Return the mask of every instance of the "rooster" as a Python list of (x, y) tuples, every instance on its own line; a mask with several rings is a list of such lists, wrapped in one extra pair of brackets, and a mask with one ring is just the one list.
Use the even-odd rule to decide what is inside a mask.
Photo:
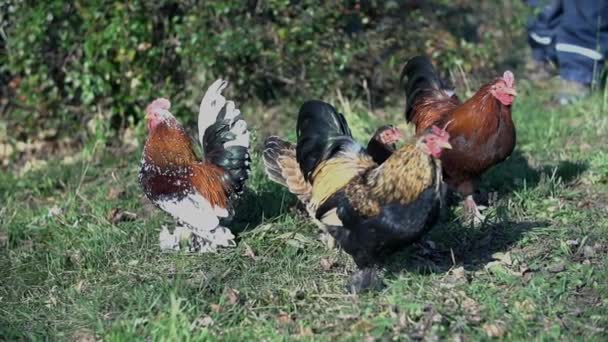
[[(271, 180), (285, 187), (292, 193), (296, 195), (301, 203), (306, 207), (309, 215), (324, 232), (324, 225), (315, 220), (315, 214), (309, 206), (312, 187), (310, 183), (304, 179), (302, 172), (296, 158), (296, 145), (290, 142), (284, 140), (276, 136), (270, 136), (265, 141), (264, 146), (263, 159), (266, 173)], [(366, 150), (376, 164), (382, 164), (396, 149), (396, 143), (403, 139), (403, 135), (399, 129), (391, 125), (385, 125), (378, 128), (369, 141)], [(335, 247), (335, 240), (325, 232), (320, 239), (331, 248)]]
[(415, 124), (417, 132), (422, 132), (434, 125), (442, 126), (449, 123), (447, 130), (451, 137), (452, 149), (441, 156), (445, 180), (449, 187), (464, 196), (465, 211), (472, 217), (474, 223), (481, 223), (485, 218), (479, 210), (484, 208), (477, 205), (473, 197), (476, 181), (485, 171), (509, 157), (515, 148), (516, 134), (511, 114), (511, 108), (516, 95), (515, 80), (512, 72), (506, 71), (502, 76), (484, 85), (467, 101), (461, 102), (453, 92), (445, 87), (429, 59), (424, 56), (418, 56), (408, 60), (400, 77), (405, 80), (406, 106), (405, 112), (406, 120)]
[[(191, 233), (190, 250), (202, 252), (214, 251), (218, 247), (229, 247), (235, 245), (234, 236), (229, 229), (219, 224), (233, 215), (235, 202), (243, 192), (244, 184), (248, 177), (250, 164), (249, 145), (250, 134), (239, 110), (232, 101), (227, 101), (221, 93), (227, 87), (227, 81), (217, 80), (209, 87), (200, 104), (198, 119), (199, 141), (205, 156), (202, 160), (197, 157), (192, 141), (183, 128), (170, 111), (171, 104), (168, 99), (160, 98), (150, 103), (145, 110), (147, 122), (148, 134), (144, 148), (139, 175), (139, 180), (145, 195), (158, 207), (172, 216), (179, 222), (175, 232), (184, 232)], [(174, 244), (168, 248), (178, 248), (179, 237)], [(161, 248), (163, 234), (168, 234), (163, 230), (161, 234)]]
[[(297, 127), (298, 141), (294, 151), (292, 147), (271, 141), (267, 146), (265, 157), (273, 165), (274, 161), (288, 160), (299, 168), (299, 172), (292, 166), (288, 169), (294, 174), (286, 173), (277, 175), (307, 206), (309, 213), (326, 227), (342, 248), (352, 256), (359, 269), (353, 276), (349, 284), (350, 290), (357, 292), (374, 286), (377, 282), (376, 269), (390, 253), (416, 240), (431, 227), (437, 217), (443, 198), (441, 167), (438, 159), (443, 149), (451, 147), (448, 142), (449, 136), (445, 130), (434, 127), (420, 134), (411, 141), (393, 152), (382, 164), (378, 165), (364, 148), (353, 139), (345, 119), (329, 104), (319, 101), (310, 101), (301, 106)], [(268, 150), (277, 152), (270, 154)]]

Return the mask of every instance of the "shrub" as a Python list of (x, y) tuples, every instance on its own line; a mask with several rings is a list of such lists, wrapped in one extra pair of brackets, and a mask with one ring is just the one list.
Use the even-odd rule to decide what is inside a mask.
[(199, 1), (175, 0), (118, 2), (102, 1), (81, 2), (61, 1), (40, 2), (12, 0), (0, 2), (3, 15), (0, 77), (10, 81), (11, 103), (8, 118), (14, 132), (21, 132), (25, 136), (42, 127), (53, 128), (61, 132), (75, 132), (94, 115), (101, 113), (110, 119), (114, 128), (140, 119), (141, 108), (154, 97), (163, 95), (172, 99), (178, 114), (183, 105), (195, 103), (203, 87), (216, 77), (225, 77), (232, 81), (234, 96), (241, 100), (257, 98), (265, 102), (308, 97), (321, 97), (338, 87), (348, 96), (366, 93), (373, 104), (382, 104), (386, 95), (397, 88), (399, 68), (407, 56), (422, 52), (431, 54), (442, 68), (464, 73), (492, 69), (505, 60), (501, 50), (512, 47), (502, 45), (521, 21), (511, 21), (520, 8), (509, 4), (485, 4), (476, 1), (464, 2), (429, 1), (425, 6), (414, 0), (380, 1), (255, 0)]

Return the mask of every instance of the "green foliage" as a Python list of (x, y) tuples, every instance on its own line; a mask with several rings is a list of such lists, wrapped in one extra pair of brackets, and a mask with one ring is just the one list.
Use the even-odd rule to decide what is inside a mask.
[[(366, 93), (371, 103), (383, 104), (385, 94), (397, 90), (399, 69), (405, 58), (416, 53), (429, 53), (453, 77), (474, 71), (491, 70), (505, 61), (502, 50), (513, 46), (513, 36), (521, 31), (523, 17), (518, 5), (433, 1), (416, 5), (411, 1), (351, 1), (325, 2), (316, 0), (228, 1), (191, 1), (181, 0), (114, 2), (100, 1), (62, 1), (38, 2), (11, 0), (0, 2), (3, 18), (0, 53), (0, 75), (14, 81), (10, 90), (13, 99), (8, 110), (12, 132), (24, 131), (26, 136), (42, 127), (63, 128), (60, 133), (76, 131), (98, 113), (112, 119), (112, 128), (140, 120), (142, 107), (155, 96), (170, 97), (177, 111), (194, 105), (203, 87), (216, 77), (225, 77), (233, 82), (238, 100), (258, 98), (266, 102), (285, 98), (323, 97), (338, 87), (348, 96)], [(478, 16), (479, 7), (486, 14)]]

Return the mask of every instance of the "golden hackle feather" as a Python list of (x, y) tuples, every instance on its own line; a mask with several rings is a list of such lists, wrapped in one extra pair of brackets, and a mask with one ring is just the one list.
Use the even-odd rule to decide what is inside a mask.
[(144, 147), (144, 158), (160, 167), (167, 166), (189, 165), (198, 161), (191, 140), (180, 126), (164, 123), (160, 123), (157, 127), (149, 136)]
[(369, 217), (378, 215), (383, 205), (397, 202), (403, 205), (407, 205), (415, 201), (425, 190), (434, 185), (438, 187), (441, 182), (441, 169), (439, 160), (432, 158), (417, 147), (417, 141), (406, 145), (396, 151), (380, 166), (368, 174), (366, 178), (358, 182), (353, 182), (346, 190), (346, 195), (357, 211), (364, 216)]
[(313, 185), (311, 201), (311, 207), (315, 208), (322, 204), (334, 194), (344, 187), (354, 178), (369, 169), (377, 166), (369, 156), (360, 154), (355, 157), (349, 156), (338, 156), (325, 161), (320, 164), (312, 175)]

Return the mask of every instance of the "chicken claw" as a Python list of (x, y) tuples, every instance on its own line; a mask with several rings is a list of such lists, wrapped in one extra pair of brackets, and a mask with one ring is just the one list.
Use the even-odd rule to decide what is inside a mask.
[(384, 285), (380, 277), (378, 268), (372, 267), (370, 268), (364, 268), (359, 270), (353, 274), (349, 280), (346, 285), (346, 290), (350, 293), (354, 294), (361, 293), (367, 291), (373, 291), (382, 289)]
[(330, 233), (326, 231), (322, 231), (319, 235), (319, 239), (327, 248), (327, 249), (331, 250), (336, 248), (336, 240)]
[(465, 216), (472, 219), (473, 226), (480, 226), (484, 222), (486, 218), (480, 211), (487, 209), (487, 207), (476, 204), (474, 200), (472, 195), (467, 195), (464, 201)]

